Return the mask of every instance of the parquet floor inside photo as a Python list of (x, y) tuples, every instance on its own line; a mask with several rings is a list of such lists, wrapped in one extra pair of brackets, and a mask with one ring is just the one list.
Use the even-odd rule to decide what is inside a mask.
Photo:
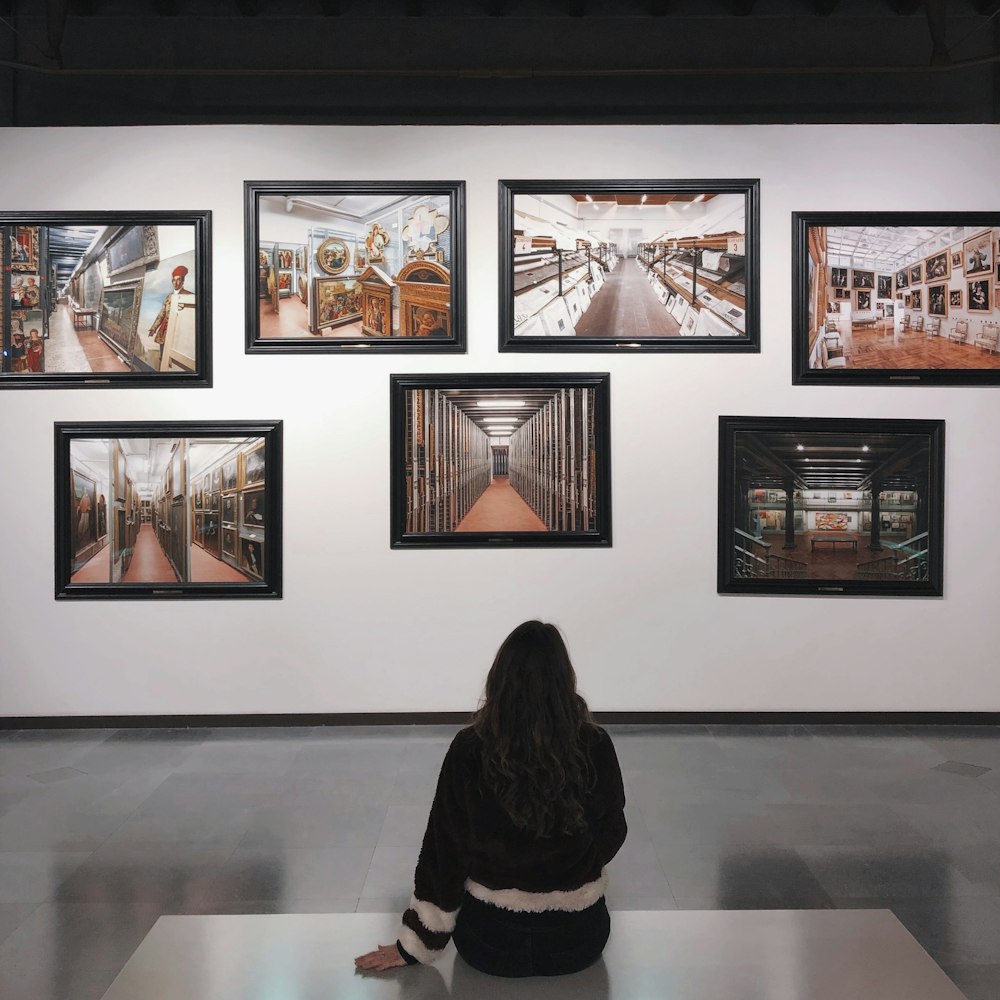
[(947, 337), (949, 326), (946, 321), (942, 326), (942, 335), (932, 336), (919, 331), (902, 330), (894, 332), (888, 327), (853, 326), (848, 333), (846, 324), (840, 324), (845, 333), (842, 339), (842, 349), (849, 368), (966, 369), (1000, 368), (1000, 353), (984, 350), (973, 343), (975, 323), (970, 324), (969, 342), (954, 342)]
[[(414, 866), (441, 760), (457, 726), (418, 727), (9, 731), (0, 733), (0, 995), (6, 1000), (99, 1000), (161, 914), (302, 914), (401, 913), (410, 897)], [(971, 1000), (996, 1000), (1000, 992), (1000, 729), (995, 727), (691, 726), (611, 726), (626, 785), (629, 838), (610, 868), (609, 905), (613, 911), (889, 909)]]

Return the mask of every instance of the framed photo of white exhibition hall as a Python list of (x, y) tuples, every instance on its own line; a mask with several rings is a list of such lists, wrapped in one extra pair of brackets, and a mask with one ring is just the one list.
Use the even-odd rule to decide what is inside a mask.
[(245, 181), (246, 353), (463, 353), (466, 348), (465, 269), (465, 182), (362, 181)]
[(759, 352), (759, 180), (693, 180), (502, 180), (499, 184), (500, 242), (500, 351), (617, 352), (627, 351), (720, 352)]
[(793, 384), (942, 385), (1000, 385), (1000, 272), (997, 268), (1000, 212), (802, 212), (793, 214)]

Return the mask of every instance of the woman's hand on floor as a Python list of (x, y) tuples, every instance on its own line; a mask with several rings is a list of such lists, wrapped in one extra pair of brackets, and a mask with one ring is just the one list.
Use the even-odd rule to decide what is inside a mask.
[(382, 971), (392, 968), (407, 965), (406, 961), (400, 954), (395, 943), (387, 945), (379, 945), (377, 950), (362, 955), (355, 958), (356, 969), (362, 971)]

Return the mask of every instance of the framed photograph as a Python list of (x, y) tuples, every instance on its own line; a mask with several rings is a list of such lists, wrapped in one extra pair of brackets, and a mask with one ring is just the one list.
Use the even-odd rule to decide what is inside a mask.
[[(57, 599), (270, 598), (281, 597), (281, 497), (282, 425), (280, 421), (247, 422), (100, 423), (56, 423), (55, 430), (55, 595)], [(252, 572), (243, 570), (236, 538), (227, 541), (220, 523), (219, 492), (206, 493), (205, 484), (215, 481), (215, 473), (247, 451), (259, 451), (268, 472), (265, 483), (253, 489), (261, 516), (247, 533), (255, 544)], [(235, 523), (236, 493), (222, 496), (222, 518), (233, 517), (233, 534), (245, 534)], [(120, 463), (124, 487), (121, 500), (113, 489)], [(185, 484), (196, 484), (191, 498), (184, 496)], [(199, 490), (204, 509), (197, 510)], [(148, 508), (152, 517), (138, 516)]]
[(391, 547), (610, 546), (611, 520), (609, 376), (601, 373), (520, 374), (390, 375), (391, 477)]
[(221, 474), (221, 489), (223, 492), (235, 490), (237, 487), (238, 473), (238, 456), (234, 455), (222, 465)]
[(364, 353), (369, 352), (462, 353), (466, 350), (465, 185), (462, 181), (248, 181), (244, 184), (246, 241), (246, 349), (248, 353)]
[(964, 272), (966, 276), (984, 275), (991, 276), (994, 266), (994, 249), (995, 229), (989, 229), (963, 242)]
[(848, 268), (844, 267), (831, 267), (829, 282), (831, 287), (840, 289), (844, 289), (848, 287)]
[(251, 446), (245, 451), (240, 454), (240, 475), (239, 482), (241, 488), (253, 486), (264, 482), (266, 468), (262, 444), (258, 443)]
[(992, 312), (990, 293), (990, 279), (979, 279), (967, 282), (968, 298), (968, 311), (974, 313), (987, 313)]
[(852, 289), (873, 289), (875, 286), (875, 272), (868, 270), (851, 269), (852, 278)]
[[(961, 335), (970, 322), (992, 313), (992, 269), (980, 278), (967, 279), (951, 258), (959, 248), (969, 247), (969, 259), (1000, 233), (1000, 212), (799, 212), (793, 214), (793, 331), (792, 384), (897, 385), (1000, 385), (1000, 353), (977, 349), (973, 337)], [(854, 290), (851, 310), (843, 309), (836, 337), (827, 329), (825, 311), (839, 289), (815, 282), (815, 274), (831, 274), (833, 268), (869, 270), (879, 278), (893, 274), (896, 296), (903, 298), (892, 317), (873, 298), (867, 308), (862, 288)]]
[(890, 300), (893, 296), (893, 278), (892, 274), (884, 275), (881, 274), (877, 276), (877, 298), (881, 300)]
[(949, 301), (948, 288), (946, 284), (927, 284), (927, 309), (928, 315), (947, 318)]
[(945, 249), (926, 258), (924, 262), (924, 270), (925, 278), (928, 283), (951, 278), (951, 249)]
[(755, 179), (718, 180), (504, 180), (500, 182), (500, 351), (610, 352), (635, 351), (759, 351), (759, 181)]
[(4, 289), (0, 315), (0, 388), (86, 388), (211, 387), (211, 212), (175, 211), (159, 212), (0, 212), (0, 268)]
[(267, 522), (266, 513), (266, 504), (267, 500), (266, 491), (262, 486), (242, 493), (240, 499), (240, 523), (246, 528), (253, 528), (264, 530)]
[(872, 309), (872, 290), (858, 289), (855, 293), (855, 309), (859, 312), (870, 312)]
[(951, 264), (952, 270), (959, 270), (962, 266), (962, 253), (959, 251), (951, 251)]
[(236, 510), (237, 494), (232, 494), (223, 494), (221, 498), (222, 509), (221, 513), (221, 517), (223, 524), (236, 524)]
[(718, 589), (720, 593), (918, 596), (943, 595), (944, 421), (928, 420), (722, 416), (719, 423), (719, 498)]

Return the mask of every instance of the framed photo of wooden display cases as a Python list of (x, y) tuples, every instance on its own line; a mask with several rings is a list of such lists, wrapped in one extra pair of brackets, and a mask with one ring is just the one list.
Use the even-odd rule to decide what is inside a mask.
[(759, 352), (759, 180), (720, 180), (505, 180), (500, 182), (500, 351), (718, 351)]
[(207, 387), (211, 385), (210, 212), (174, 211), (162, 212), (0, 212), (0, 346), (0, 388)]
[(719, 510), (718, 589), (720, 593), (942, 596), (943, 586), (944, 424), (943, 420), (839, 419), (723, 416), (719, 426)]
[(281, 505), (282, 425), (279, 420), (235, 423), (60, 423), (55, 425), (55, 533), (56, 597), (61, 599), (246, 598), (281, 597)]
[(466, 350), (465, 252), (465, 184), (460, 181), (409, 182), (249, 181), (245, 182), (246, 262), (246, 351), (250, 353), (344, 353), (387, 352), (452, 353)]
[(391, 375), (391, 547), (426, 547), (609, 546), (611, 542), (609, 375), (600, 373), (538, 374)]
[[(996, 241), (1000, 233), (1000, 212), (889, 212), (794, 213), (793, 217), (793, 383), (798, 384), (843, 384), (1000, 385), (1000, 311), (991, 295)], [(850, 272), (855, 283), (875, 280), (872, 292), (856, 291), (854, 300), (840, 297), (843, 273)]]

